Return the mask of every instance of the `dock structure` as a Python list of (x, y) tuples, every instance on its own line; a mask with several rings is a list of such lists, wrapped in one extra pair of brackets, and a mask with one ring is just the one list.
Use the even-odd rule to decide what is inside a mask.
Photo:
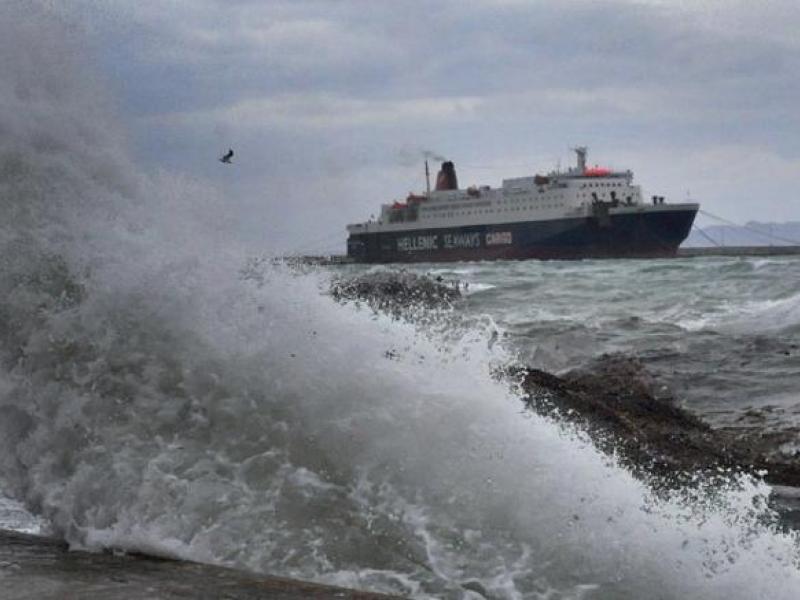
[[(686, 258), (718, 256), (722, 257), (753, 256), (783, 256), (800, 255), (800, 245), (778, 245), (774, 246), (724, 246), (702, 247), (680, 247), (673, 258)], [(317, 265), (343, 265), (359, 262), (345, 255), (328, 255), (326, 256), (293, 256), (284, 258), (285, 262), (292, 264)]]
[(0, 530), (0, 597), (6, 600), (61, 600), (65, 599), (96, 600), (183, 600), (190, 598), (197, 600), (261, 600), (267, 598), (274, 600), (328, 599), (355, 600), (389, 600), (396, 597), (271, 576), (250, 573), (228, 568), (134, 554), (94, 553), (79, 551), (69, 551), (66, 544), (58, 540), (21, 533)]
[(800, 246), (796, 245), (777, 245), (775, 246), (724, 246), (702, 247), (693, 247), (679, 248), (677, 254), (677, 258), (705, 257), (712, 256), (777, 256), (800, 255)]

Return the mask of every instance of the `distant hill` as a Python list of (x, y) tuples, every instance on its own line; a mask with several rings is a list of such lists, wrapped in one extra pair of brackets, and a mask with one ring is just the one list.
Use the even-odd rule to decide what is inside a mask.
[(795, 221), (783, 223), (763, 223), (752, 221), (742, 226), (726, 225), (714, 225), (702, 227), (694, 227), (681, 247), (739, 246), (800, 245), (800, 221)]

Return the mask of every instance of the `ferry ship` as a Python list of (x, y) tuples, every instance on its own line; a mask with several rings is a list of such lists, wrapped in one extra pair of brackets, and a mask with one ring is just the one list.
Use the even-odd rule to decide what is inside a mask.
[(689, 233), (699, 207), (695, 202), (667, 203), (662, 195), (645, 200), (639, 185), (634, 185), (632, 172), (587, 166), (587, 147), (574, 148), (578, 163), (566, 171), (555, 170), (547, 174), (504, 179), (500, 189), (484, 186), (459, 189), (453, 162), (443, 162), (432, 191), (426, 167), (427, 190), (425, 194), (410, 194), (405, 201), (382, 205), (379, 218), (348, 225), (347, 255), (351, 261), (373, 263), (461, 261), (509, 259), (559, 259), (672, 257)]

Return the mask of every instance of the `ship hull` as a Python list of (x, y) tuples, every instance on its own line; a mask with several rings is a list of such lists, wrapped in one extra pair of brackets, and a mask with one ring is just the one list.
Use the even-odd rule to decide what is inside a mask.
[(530, 259), (641, 258), (672, 257), (689, 233), (697, 211), (695, 204), (690, 208), (663, 209), (656, 211), (639, 211), (605, 215), (601, 217), (584, 217), (470, 226), (362, 233), (352, 233), (348, 239), (348, 257), (357, 262), (380, 263), (403, 262), (434, 262)]

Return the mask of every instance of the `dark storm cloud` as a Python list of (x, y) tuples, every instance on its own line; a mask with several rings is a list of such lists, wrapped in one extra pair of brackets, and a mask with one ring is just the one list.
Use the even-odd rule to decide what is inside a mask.
[[(620, 166), (634, 166), (643, 182), (675, 195), (698, 189), (704, 201), (735, 218), (766, 218), (753, 207), (752, 194), (768, 192), (770, 198), (759, 206), (779, 218), (798, 217), (798, 209), (779, 202), (781, 188), (798, 185), (800, 119), (794, 105), (799, 94), (800, 49), (794, 32), (800, 12), (794, 3), (613, 1), (577, 2), (446, 0), (423, 2), (187, 0), (170, 2), (111, 2), (100, 12), (87, 10), (106, 72), (110, 74), (135, 125), (144, 153), (174, 167), (215, 177), (203, 170), (208, 147), (236, 145), (242, 149), (237, 190), (279, 189), (310, 210), (331, 189), (353, 190), (339, 206), (338, 220), (359, 218), (375, 210), (379, 202), (419, 186), (417, 167), (407, 160), (408, 149), (432, 148), (466, 166), (465, 181), (482, 176), (496, 185), (500, 177), (518, 174), (502, 165), (524, 162), (546, 170), (569, 145), (589, 143), (594, 157), (602, 154)], [(469, 166), (498, 165), (495, 170), (469, 171)]]

